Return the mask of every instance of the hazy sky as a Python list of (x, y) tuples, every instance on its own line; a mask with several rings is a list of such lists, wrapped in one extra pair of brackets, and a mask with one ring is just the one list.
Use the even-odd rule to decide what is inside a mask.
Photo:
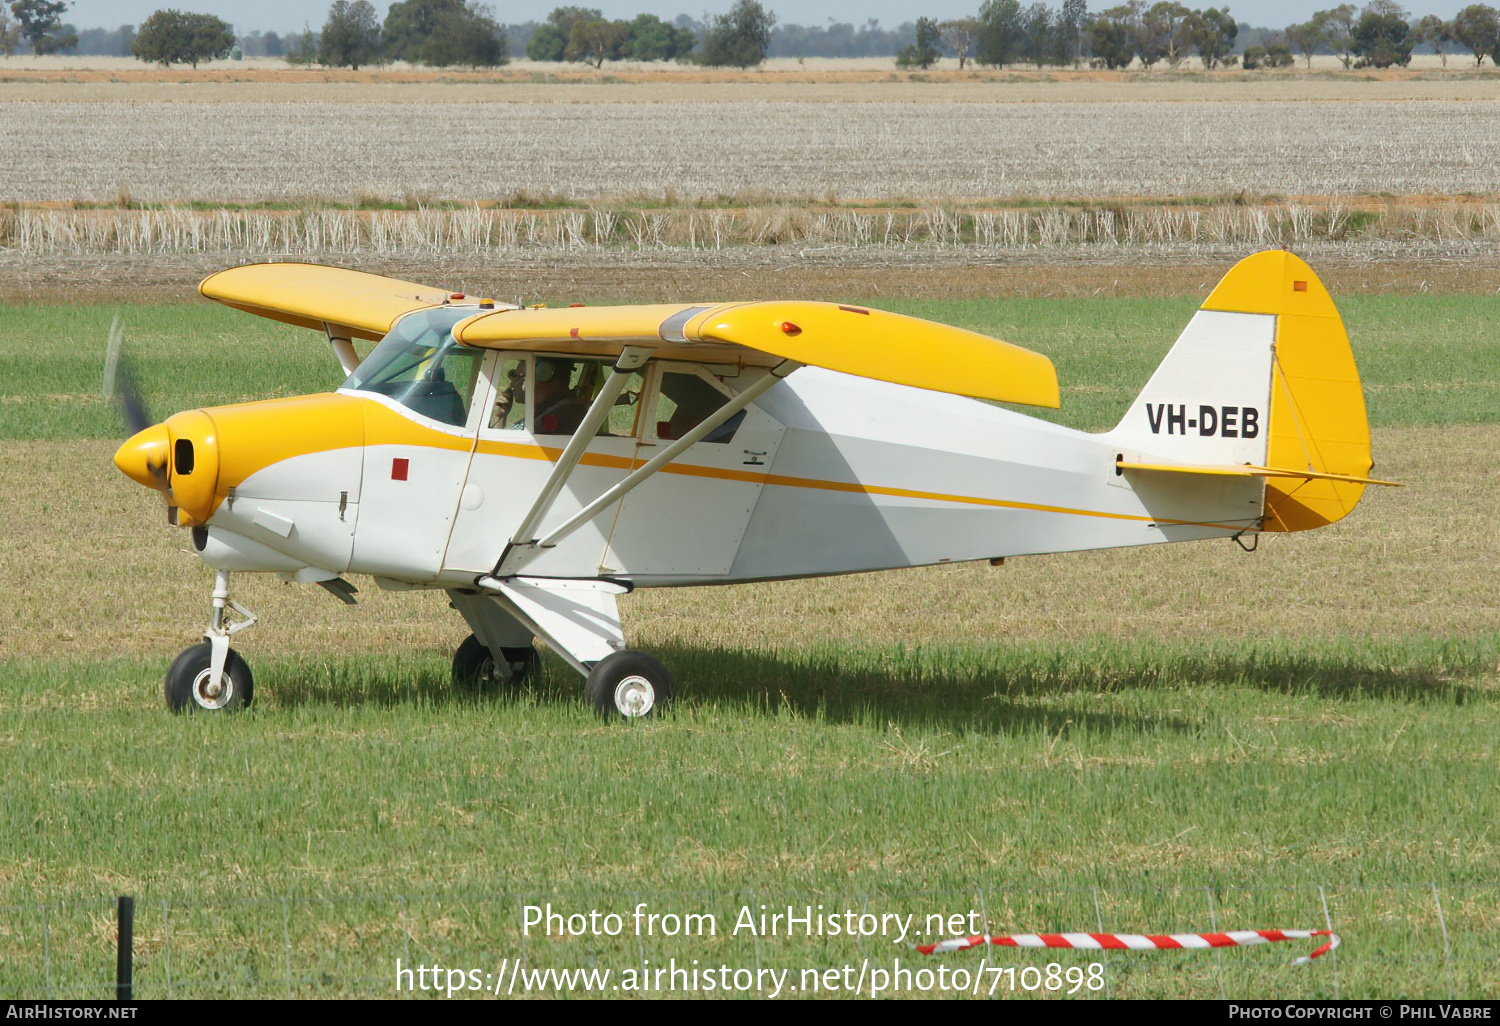
[[(300, 30), (305, 23), (317, 29), (325, 19), (329, 4), (316, 0), (75, 0), (65, 19), (78, 27), (116, 27), (123, 23), (138, 24), (158, 8), (167, 7), (217, 15), (232, 24), (238, 32)], [(798, 0), (794, 3), (762, 0), (780, 21), (808, 25), (825, 23), (829, 19), (860, 24), (873, 16), (888, 28), (923, 15), (941, 18), (960, 17), (976, 12), (980, 0)], [(717, 13), (728, 9), (734, 0), (574, 0), (578, 5), (599, 7), (607, 17), (619, 18), (649, 11), (669, 20), (682, 12), (701, 18), (704, 12)], [(1275, 28), (1307, 19), (1315, 9), (1335, 6), (1337, 0), (1268, 0), (1236, 3), (1231, 0), (1230, 8), (1238, 20)], [(498, 20), (505, 23), (541, 20), (560, 0), (538, 0), (526, 3), (491, 3)], [(1437, 13), (1449, 18), (1471, 0), (1430, 0), (1410, 5), (1416, 14)], [(390, 0), (371, 0), (382, 18)], [(1096, 0), (1089, 5), (1095, 10), (1111, 6), (1116, 0)], [(1212, 6), (1215, 0), (1192, 0), (1189, 6)], [(1051, 6), (1060, 7), (1060, 0), (1053, 0)]]

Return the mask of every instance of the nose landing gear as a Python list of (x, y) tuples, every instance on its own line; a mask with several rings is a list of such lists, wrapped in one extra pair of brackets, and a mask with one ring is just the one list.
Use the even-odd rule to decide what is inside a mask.
[[(256, 615), (229, 598), (229, 572), (220, 570), (216, 573), (211, 624), (205, 633), (205, 640), (183, 651), (174, 661), (166, 676), (164, 691), (168, 707), (175, 712), (203, 710), (210, 711), (230, 711), (245, 708), (253, 699), (253, 675), (241, 656), (229, 648), (230, 636), (256, 623)], [(240, 618), (231, 620), (231, 610)]]

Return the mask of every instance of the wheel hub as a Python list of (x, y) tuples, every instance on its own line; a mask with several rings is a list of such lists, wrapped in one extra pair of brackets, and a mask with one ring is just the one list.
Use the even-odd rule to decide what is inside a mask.
[(647, 715), (655, 705), (655, 688), (648, 679), (638, 674), (634, 674), (626, 677), (617, 684), (614, 694), (615, 706), (623, 716), (633, 718)]
[(217, 681), (212, 680), (212, 668), (205, 668), (195, 677), (192, 688), (193, 698), (200, 707), (211, 710), (221, 709), (228, 705), (234, 694), (233, 680), (227, 672), (222, 672)]

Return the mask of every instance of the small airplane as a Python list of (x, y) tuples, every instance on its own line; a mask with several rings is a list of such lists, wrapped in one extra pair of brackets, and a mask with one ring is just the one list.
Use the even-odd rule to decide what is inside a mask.
[[(251, 703), (254, 677), (229, 640), (256, 618), (230, 596), (231, 574), (267, 571), (356, 602), (349, 574), (369, 575), (384, 590), (443, 589), (473, 631), (452, 659), (455, 682), (515, 686), (537, 670), (536, 638), (586, 677), (585, 696), (604, 717), (645, 717), (672, 698), (673, 677), (658, 659), (626, 647), (616, 597), (631, 590), (810, 577), (1054, 552), (1231, 537), (1248, 549), (1260, 533), (1312, 530), (1348, 515), (1374, 480), (1363, 394), (1346, 333), (1331, 297), (1305, 262), (1281, 250), (1242, 259), (1213, 290), (1117, 427), (1100, 435), (1069, 429), (983, 401), (1057, 408), (1061, 392), (1046, 357), (970, 331), (859, 306), (805, 301), (523, 308), (348, 269), (296, 263), (242, 265), (205, 278), (199, 292), (231, 307), (324, 333), (347, 380), (334, 392), (184, 411), (152, 424), (127, 377), (121, 396), (133, 433), (113, 457), (122, 473), (166, 496), (169, 523), (191, 529), (193, 549), (216, 572), (209, 629), (170, 666), (164, 692), (172, 710), (233, 710)], [(378, 343), (361, 360), (354, 339)]]

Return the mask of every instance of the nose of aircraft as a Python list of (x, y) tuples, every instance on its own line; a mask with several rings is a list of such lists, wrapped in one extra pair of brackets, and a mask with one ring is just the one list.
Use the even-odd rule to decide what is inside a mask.
[(113, 460), (118, 469), (129, 478), (146, 487), (160, 490), (165, 483), (171, 445), (169, 433), (165, 424), (154, 424), (140, 431), (127, 440), (115, 453)]
[(216, 488), (219, 471), (218, 437), (212, 417), (200, 410), (191, 410), (173, 415), (164, 422), (144, 429), (125, 442), (115, 454), (114, 463), (124, 474), (140, 484), (166, 493), (170, 506), (177, 508), (175, 524), (190, 526), (207, 522), (217, 504)]

